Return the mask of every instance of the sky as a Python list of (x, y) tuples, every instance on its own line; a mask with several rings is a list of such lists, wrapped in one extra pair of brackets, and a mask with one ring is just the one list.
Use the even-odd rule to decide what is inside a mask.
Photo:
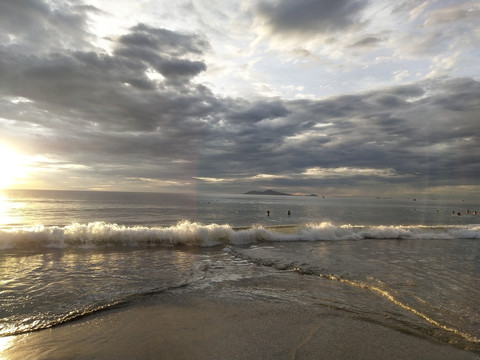
[(273, 189), (294, 194), (392, 196), (476, 196), (480, 191), (480, 1), (445, 0), (407, 0), (393, 1), (371, 0), (138, 0), (77, 0), (0, 0), (0, 167), (0, 186), (14, 188), (130, 191), (243, 193), (252, 190)]

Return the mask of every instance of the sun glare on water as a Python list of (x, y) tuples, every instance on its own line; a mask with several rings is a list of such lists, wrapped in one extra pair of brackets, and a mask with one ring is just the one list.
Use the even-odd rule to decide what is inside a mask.
[(11, 148), (0, 143), (0, 189), (9, 187), (14, 186), (16, 182), (21, 181), (25, 179), (28, 173), (28, 168), (26, 158)]

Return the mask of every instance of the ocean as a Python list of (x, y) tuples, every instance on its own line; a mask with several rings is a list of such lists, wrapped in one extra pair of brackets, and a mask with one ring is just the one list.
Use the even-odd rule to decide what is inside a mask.
[[(134, 307), (163, 293), (180, 298), (193, 291), (201, 289), (253, 301), (266, 298), (307, 308), (323, 307), (415, 336), (434, 338), (480, 354), (480, 213), (480, 203), (468, 199), (450, 200), (435, 199), (249, 195), (243, 194), (185, 194), (64, 191), (3, 190), (0, 195), (0, 337), (39, 331), (112, 309)], [(294, 291), (282, 288), (282, 280), (298, 283)], [(276, 285), (265, 286), (269, 279)]]

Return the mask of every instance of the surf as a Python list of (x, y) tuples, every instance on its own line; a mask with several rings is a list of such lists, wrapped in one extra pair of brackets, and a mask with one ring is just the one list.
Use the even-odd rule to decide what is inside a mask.
[(480, 225), (421, 226), (417, 225), (399, 226), (384, 225), (376, 226), (348, 225), (337, 225), (327, 222), (302, 225), (263, 226), (255, 225), (248, 227), (235, 228), (227, 224), (205, 224), (187, 221), (182, 221), (172, 226), (161, 227), (131, 226), (120, 225), (115, 223), (95, 222), (85, 224), (75, 223), (65, 226), (39, 226), (5, 229), (0, 230), (0, 249), (25, 249), (82, 247), (87, 248), (157, 246), (186, 246), (209, 247), (224, 245), (246, 245), (258, 242), (355, 240), (368, 239), (451, 239), (457, 238), (468, 239), (480, 239)]

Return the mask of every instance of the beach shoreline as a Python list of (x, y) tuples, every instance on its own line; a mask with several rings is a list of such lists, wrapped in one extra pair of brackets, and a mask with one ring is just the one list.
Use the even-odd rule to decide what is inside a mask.
[(203, 290), (179, 296), (161, 294), (125, 307), (108, 310), (53, 328), (20, 335), (1, 338), (0, 357), (5, 360), (30, 359), (141, 359), (307, 359), (452, 359), (461, 360), (480, 359), (479, 355), (450, 345), (428, 336), (423, 337), (398, 331), (344, 312), (325, 307), (308, 307), (272, 299), (253, 299), (223, 295), (218, 297)]

